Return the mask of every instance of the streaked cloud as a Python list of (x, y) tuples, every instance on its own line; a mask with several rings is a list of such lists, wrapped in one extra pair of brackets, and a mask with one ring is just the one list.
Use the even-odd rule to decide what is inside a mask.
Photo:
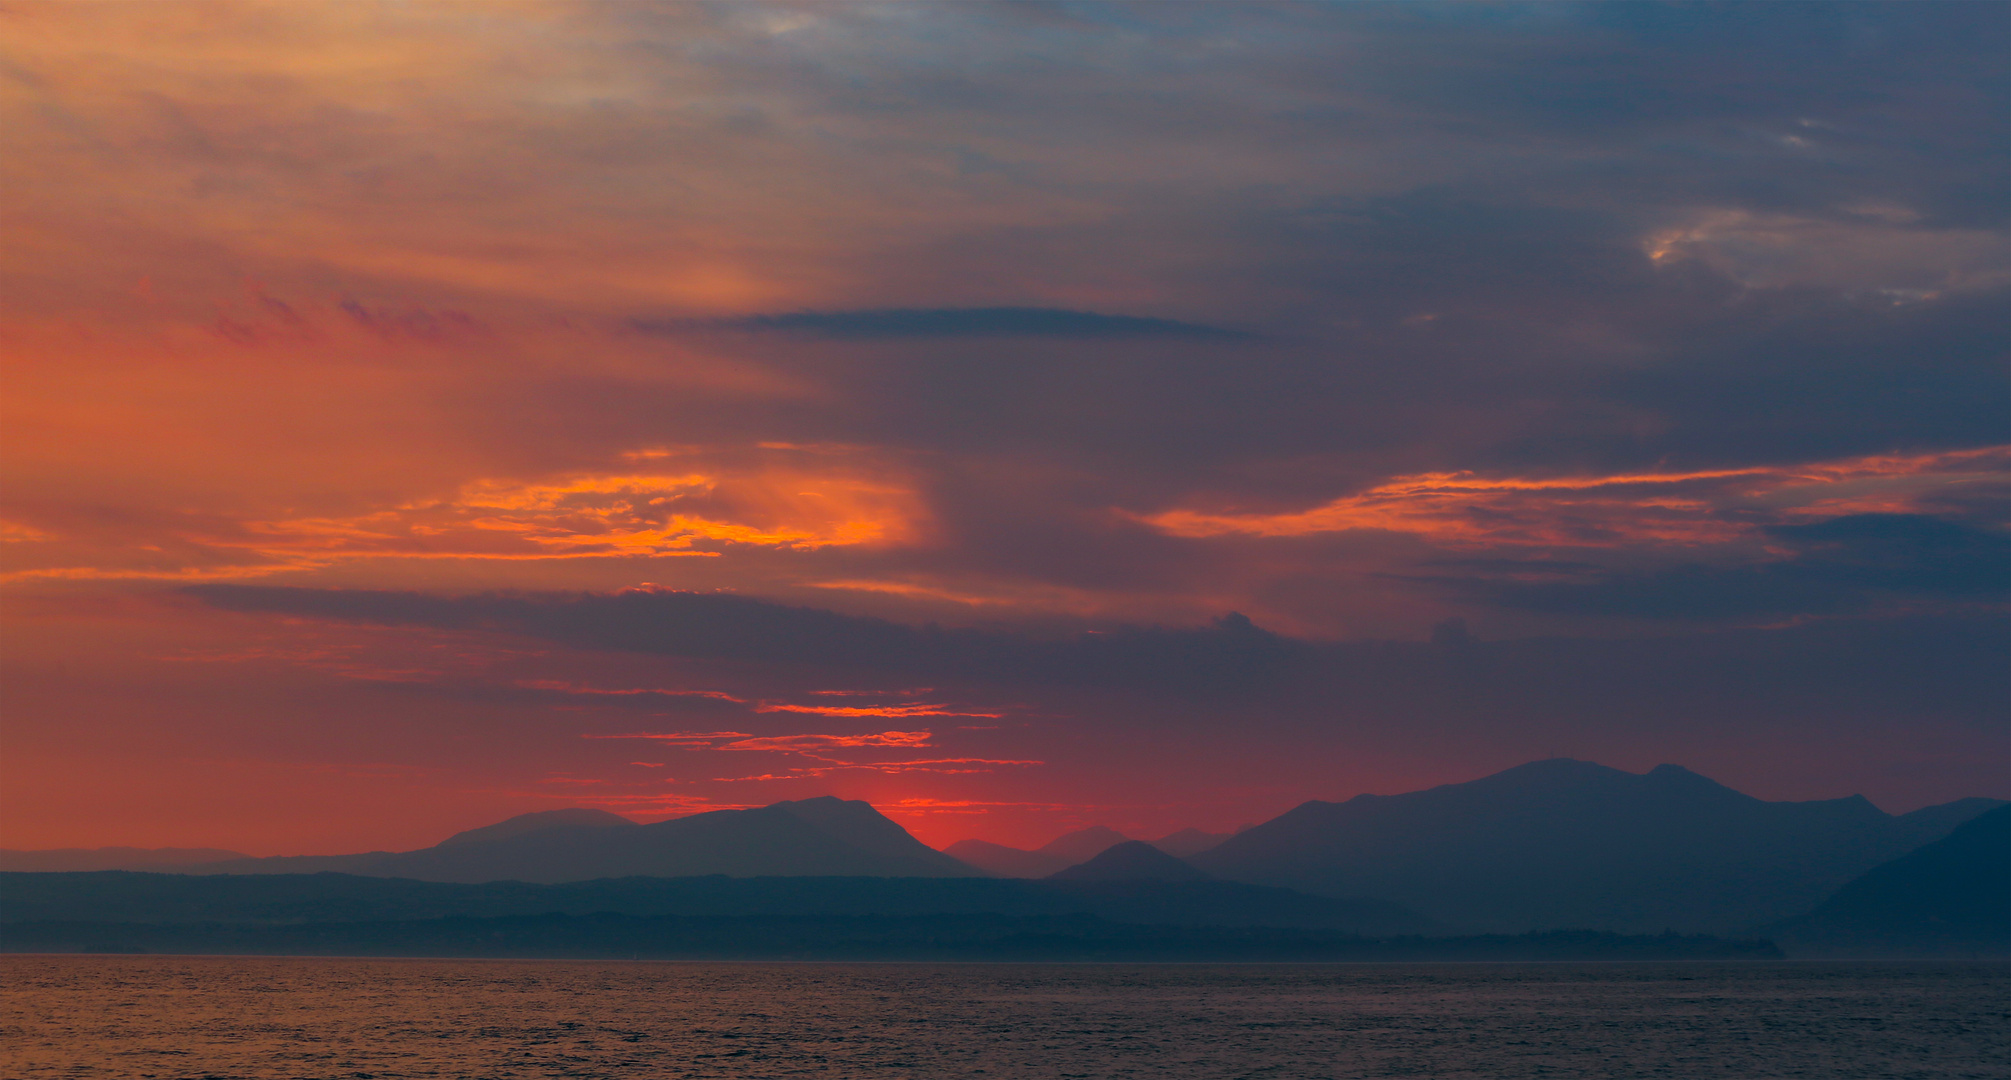
[(767, 314), (663, 321), (636, 320), (636, 328), (651, 332), (674, 333), (706, 330), (777, 331), (843, 339), (958, 338), (1155, 338), (1234, 339), (1252, 336), (1243, 332), (1167, 319), (1046, 308), (1018, 307), (894, 309)]
[(1703, 545), (1728, 542), (1757, 532), (1772, 515), (1799, 521), (1870, 512), (1903, 512), (1926, 500), (1966, 488), (1993, 488), (2011, 479), (2011, 447), (1908, 456), (1881, 455), (1831, 462), (1710, 471), (1551, 477), (1489, 477), (1467, 472), (1402, 476), (1308, 510), (1265, 514), (1171, 510), (1140, 519), (1175, 536), (1208, 537), (1232, 534), (1284, 537), (1362, 529), (1412, 533), (1449, 548), (1510, 547), (1616, 547), (1624, 545)]
[(855, 735), (833, 734), (801, 734), (756, 736), (741, 732), (679, 732), (660, 734), (591, 735), (586, 737), (605, 739), (642, 739), (680, 746), (702, 746), (710, 749), (773, 752), (816, 756), (815, 752), (846, 748), (875, 747), (927, 747), (932, 734), (927, 731), (886, 731)]

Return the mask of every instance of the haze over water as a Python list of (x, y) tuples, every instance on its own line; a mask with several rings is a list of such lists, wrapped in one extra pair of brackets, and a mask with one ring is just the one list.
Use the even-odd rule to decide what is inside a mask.
[(474, 1078), (609, 1077), (1353, 1077), (1995, 1077), (2011, 1069), (2011, 1027), (2004, 1024), (2008, 969), (2002, 964), (1112, 965), (698, 964), (11, 955), (0, 961), (0, 1022), (8, 1077)]

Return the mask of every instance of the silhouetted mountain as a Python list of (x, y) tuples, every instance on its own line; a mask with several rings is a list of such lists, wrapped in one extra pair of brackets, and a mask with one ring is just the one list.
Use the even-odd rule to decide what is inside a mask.
[(458, 835), (442, 845), (410, 852), (244, 859), (187, 868), (190, 873), (271, 874), (328, 872), (454, 882), (499, 881), (559, 882), (634, 875), (676, 877), (713, 874), (731, 875), (936, 877), (976, 875), (972, 867), (922, 844), (865, 803), (823, 797), (747, 810), (711, 812), (644, 825), (624, 824), (614, 815), (572, 816), (528, 815)]
[(1927, 807), (1896, 817), (1897, 821), (1922, 838), (1920, 842), (1925, 843), (1951, 834), (1956, 828), (1973, 820), (1988, 811), (2008, 804), (2003, 800), (1972, 797)]
[(1036, 852), (1019, 849), (980, 840), (971, 839), (958, 842), (944, 849), (945, 853), (995, 876), (1010, 878), (1043, 878), (1068, 865), (1065, 860)]
[(1579, 760), (1555, 759), (1525, 765), (1478, 780), (1395, 796), (1361, 796), (1343, 803), (1309, 802), (1192, 858), (1193, 864), (1217, 877), (1319, 893), (1394, 901), (1460, 928), (1512, 931), (1564, 927), (1627, 931), (1682, 930), (1721, 931), (1769, 923), (1809, 908), (1854, 876), (1953, 829), (1963, 807), (1935, 807), (1896, 818), (1859, 797), (1801, 803), (1759, 801), (1672, 764), (1638, 775)]
[(1209, 875), (1143, 841), (1127, 841), (1111, 847), (1082, 863), (1062, 870), (1048, 877), (1049, 881), (1208, 881)]
[(0, 850), (0, 871), (41, 872), (76, 872), (110, 870), (145, 870), (196, 865), (226, 860), (248, 858), (242, 853), (220, 849), (194, 848), (165, 848), (106, 847), (93, 849)]
[(0, 874), (0, 913), (11, 922), (68, 920), (113, 923), (271, 923), (373, 921), (607, 912), (644, 916), (712, 917), (761, 915), (781, 917), (894, 916), (987, 913), (1013, 916), (1091, 914), (1108, 920), (1183, 926), (1271, 926), (1378, 935), (1432, 932), (1435, 925), (1398, 905), (1317, 897), (1291, 891), (1225, 882), (1048, 882), (985, 878), (731, 877), (631, 878), (543, 885), (514, 881), (462, 884), (333, 874), (214, 876), (109, 872), (70, 874)]
[(629, 819), (603, 810), (587, 808), (568, 808), (522, 814), (493, 825), (467, 830), (449, 837), (436, 846), (444, 847), (459, 844), (495, 842), (551, 828), (576, 827), (633, 828), (641, 826)]
[(961, 841), (945, 849), (945, 853), (996, 876), (1020, 878), (1042, 878), (1090, 859), (1105, 850), (1128, 839), (1114, 830), (1100, 825), (1064, 834), (1033, 852), (979, 840)]
[(2011, 957), (2011, 806), (1998, 806), (1957, 827), (1950, 835), (1877, 867), (1846, 884), (1813, 911), (1776, 928), (1782, 942), (1796, 956), (1853, 957), (1916, 956)]
[(1130, 839), (1115, 830), (1099, 825), (1067, 833), (1037, 849), (1037, 853), (1064, 860), (1066, 865), (1075, 865), (1094, 857), (1107, 849)]
[(1217, 846), (1234, 834), (1214, 834), (1190, 827), (1150, 842), (1161, 851), (1178, 858), (1185, 859)]
[(827, 796), (775, 804), (823, 834), (845, 844), (852, 849), (884, 860), (894, 868), (912, 865), (935, 871), (931, 874), (892, 873), (887, 876), (972, 876), (972, 869), (959, 861), (924, 845), (899, 825), (881, 814), (868, 802)]

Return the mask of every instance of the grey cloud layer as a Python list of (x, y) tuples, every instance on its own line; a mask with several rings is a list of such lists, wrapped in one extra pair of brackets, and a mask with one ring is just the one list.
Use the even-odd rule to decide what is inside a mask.
[[(1810, 726), (1889, 732), (1893, 724), (1942, 724), (2000, 733), (2005, 722), (1999, 660), (2011, 641), (2011, 623), (2000, 615), (1953, 615), (1822, 622), (1783, 630), (1736, 630), (1671, 637), (1481, 641), (1452, 624), (1431, 642), (1311, 643), (1274, 635), (1234, 615), (1199, 630), (1129, 630), (1055, 638), (1005, 631), (937, 630), (737, 597), (659, 592), (442, 597), (405, 593), (239, 586), (196, 586), (184, 591), (217, 609), (359, 623), (502, 632), (579, 649), (701, 661), (721, 678), (747, 678), (746, 663), (762, 685), (883, 687), (921, 676), (935, 683), (934, 695), (1005, 694), (1022, 711), (1047, 705), (1082, 714), (1091, 726), (1126, 726), (1167, 738), (1193, 724), (1216, 730), (1223, 715), (1243, 715), (1273, 738), (1293, 731), (1396, 740), (1464, 736), (1491, 740), (1520, 731), (1609, 731), (1622, 739), (1682, 739), (1703, 731), (1734, 732), (1744, 726), (1803, 733)], [(656, 705), (700, 713), (723, 708), (700, 698)]]
[(1126, 629), (1053, 641), (1012, 632), (924, 627), (727, 595), (655, 591), (602, 594), (442, 597), (413, 593), (207, 584), (183, 590), (211, 605), (233, 611), (295, 614), (344, 621), (515, 633), (588, 650), (611, 650), (720, 661), (749, 661), (837, 673), (848, 679), (956, 679), (983, 683), (1156, 685), (1183, 691), (1245, 687), (1288, 658), (1287, 643), (1234, 614), (1203, 630)]
[[(1965, 601), (2001, 604), (2011, 599), (2011, 539), (1994, 531), (1918, 515), (1850, 515), (1814, 524), (1770, 527), (1767, 532), (1793, 549), (1793, 557), (1735, 566), (1683, 565), (1648, 573), (1600, 571), (1580, 563), (1545, 567), (1563, 580), (1539, 581), (1481, 578), (1423, 578), (1488, 603), (1565, 614), (1696, 620), (1805, 614), (1829, 615), (1866, 610), (1882, 602)], [(1529, 565), (1506, 567), (1526, 579)]]

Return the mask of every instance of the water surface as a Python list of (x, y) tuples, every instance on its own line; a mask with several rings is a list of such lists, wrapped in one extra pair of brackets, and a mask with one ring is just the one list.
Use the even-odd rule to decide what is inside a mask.
[(2011, 967), (1979, 964), (1075, 965), (744, 964), (131, 956), (6, 956), (0, 958), (0, 1070), (7, 1077), (451, 1078), (1070, 1077), (1266, 1078), (2005, 1077), (2011, 1066)]

